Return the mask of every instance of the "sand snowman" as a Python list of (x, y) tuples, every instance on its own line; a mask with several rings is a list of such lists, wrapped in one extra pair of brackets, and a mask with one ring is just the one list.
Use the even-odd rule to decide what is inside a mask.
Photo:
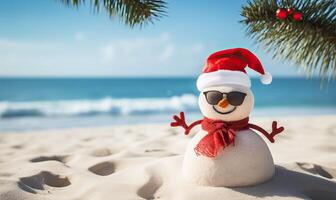
[(269, 133), (259, 126), (249, 123), (249, 116), (253, 108), (254, 102), (254, 97), (250, 88), (251, 82), (245, 70), (247, 66), (252, 69), (261, 74), (261, 82), (268, 85), (272, 80), (270, 74), (266, 73), (257, 57), (248, 50), (241, 48), (235, 48), (217, 52), (209, 56), (201, 74), (197, 81), (197, 87), (200, 92), (199, 99), (199, 106), (204, 118), (193, 123), (188, 126), (185, 121), (184, 113), (182, 111), (179, 116), (174, 116), (174, 121), (170, 125), (174, 127), (179, 126), (184, 127), (186, 135), (195, 125), (201, 125), (202, 129), (192, 138), (187, 147), (183, 162), (183, 175), (186, 180), (194, 184), (210, 186), (219, 186), (234, 187), (255, 185), (268, 180), (274, 175), (275, 168), (272, 156), (265, 141), (253, 130), (257, 130), (269, 139), (273, 144), (274, 140), (273, 137), (285, 129), (282, 127), (277, 128), (277, 122), (274, 121), (272, 125), (272, 132)]

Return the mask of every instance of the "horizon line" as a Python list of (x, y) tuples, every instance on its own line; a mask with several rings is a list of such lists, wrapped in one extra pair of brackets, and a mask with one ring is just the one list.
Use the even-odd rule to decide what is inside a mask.
[[(197, 75), (170, 75), (166, 76), (162, 75), (151, 75), (131, 76), (126, 76), (120, 75), (116, 76), (110, 75), (112, 76), (100, 76), (102, 75), (93, 76), (91, 75), (85, 76), (65, 75), (67, 76), (62, 75), (58, 76), (50, 75), (43, 76), (37, 75), (18, 75), (14, 76), (8, 75), (10, 76), (4, 75), (0, 75), (0, 79), (18, 79), (22, 78), (23, 79), (46, 79), (44, 78), (53, 79), (81, 79), (86, 78), (91, 79), (100, 79), (98, 78), (105, 79), (130, 79), (134, 78), (135, 79), (140, 78), (138, 79), (149, 78), (196, 78), (199, 76)], [(274, 75), (273, 78), (302, 78), (309, 79), (314, 78), (323, 79), (323, 77), (314, 76), (296, 75)], [(251, 75), (250, 78), (253, 79), (259, 79), (260, 77), (255, 75)]]

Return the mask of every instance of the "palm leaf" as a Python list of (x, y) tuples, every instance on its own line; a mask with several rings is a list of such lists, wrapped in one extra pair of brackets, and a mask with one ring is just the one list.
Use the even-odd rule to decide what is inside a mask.
[(76, 8), (84, 4), (88, 1), (93, 8), (97, 12), (104, 8), (111, 18), (119, 17), (127, 26), (133, 27), (136, 25), (142, 26), (149, 23), (152, 23), (165, 15), (167, 7), (167, 3), (162, 0), (57, 0), (68, 6), (76, 7)]
[[(295, 0), (254, 0), (247, 3), (242, 9), (241, 15), (245, 18), (241, 21), (246, 27), (246, 33), (267, 51), (273, 54), (273, 57), (288, 61), (301, 67), (308, 75), (312, 75), (316, 73), (324, 77), (326, 76), (333, 77), (336, 75), (336, 0), (307, 0), (303, 1)], [(281, 7), (286, 8), (292, 8), (303, 13), (303, 21), (295, 21), (290, 17), (284, 20), (277, 19), (275, 14), (277, 9)]]

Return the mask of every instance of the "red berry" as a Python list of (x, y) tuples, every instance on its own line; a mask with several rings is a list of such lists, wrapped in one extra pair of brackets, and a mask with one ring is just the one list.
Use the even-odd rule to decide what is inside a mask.
[(293, 16), (293, 20), (296, 21), (302, 21), (303, 16), (302, 12), (298, 11), (294, 13)]
[(287, 8), (287, 11), (288, 15), (292, 15), (294, 11), (294, 9), (292, 8)]
[(286, 19), (287, 15), (287, 13), (285, 9), (283, 8), (278, 8), (276, 12), (276, 17), (281, 20), (282, 20)]

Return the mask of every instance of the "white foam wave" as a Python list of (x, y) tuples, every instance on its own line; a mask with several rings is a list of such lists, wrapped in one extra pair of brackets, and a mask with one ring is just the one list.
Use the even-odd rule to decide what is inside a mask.
[(96, 100), (72, 100), (50, 101), (19, 102), (0, 102), (0, 116), (3, 118), (30, 116), (62, 116), (85, 115), (100, 114), (123, 115), (159, 113), (172, 112), (170, 111), (197, 110), (197, 96), (190, 94), (183, 94), (185, 95), (166, 98), (139, 98), (133, 99), (127, 98), (121, 99), (107, 98)]

